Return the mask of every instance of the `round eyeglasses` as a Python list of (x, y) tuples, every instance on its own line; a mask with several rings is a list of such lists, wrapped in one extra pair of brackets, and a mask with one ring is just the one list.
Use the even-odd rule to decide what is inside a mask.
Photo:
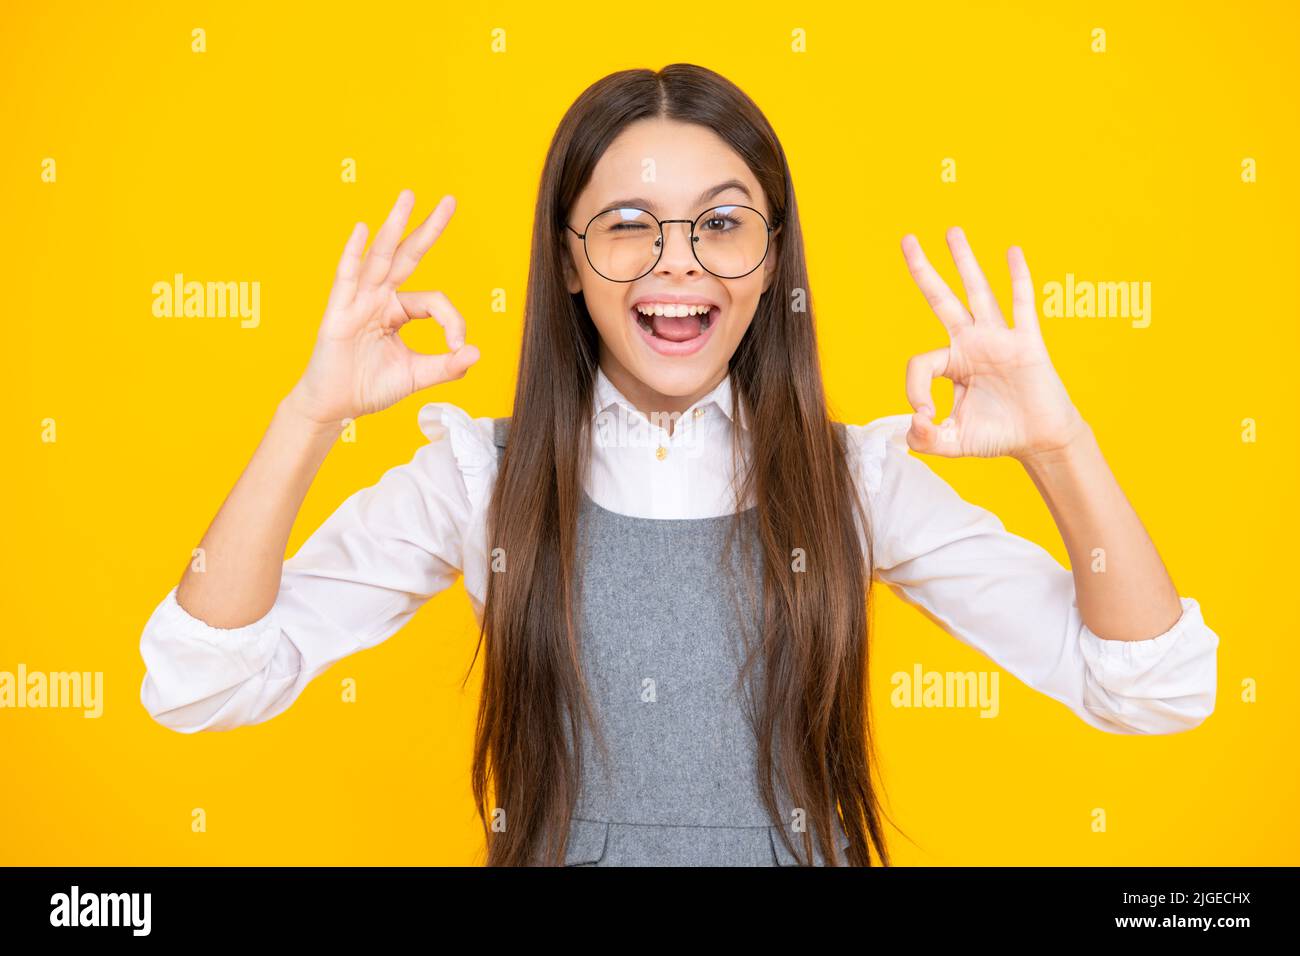
[(689, 223), (692, 253), (700, 266), (717, 277), (727, 279), (743, 277), (758, 268), (766, 257), (774, 228), (756, 208), (740, 205), (719, 205), (706, 210), (693, 220), (681, 219), (660, 220), (643, 208), (623, 207), (606, 210), (593, 217), (581, 233), (565, 224), (582, 241), (589, 264), (601, 277), (618, 282), (630, 282), (649, 274), (660, 260), (664, 245), (663, 226), (670, 223)]

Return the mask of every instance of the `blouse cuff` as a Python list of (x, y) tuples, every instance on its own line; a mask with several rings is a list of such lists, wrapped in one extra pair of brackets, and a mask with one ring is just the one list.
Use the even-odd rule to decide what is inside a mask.
[(1204, 622), (1199, 604), (1194, 598), (1180, 597), (1182, 612), (1178, 620), (1164, 633), (1148, 639), (1132, 641), (1102, 639), (1085, 625), (1080, 627), (1080, 649), (1094, 683), (1090, 689), (1097, 700), (1105, 702), (1104, 710), (1123, 718), (1134, 717), (1151, 702), (1162, 701), (1173, 724), (1193, 726), (1213, 710), (1217, 678), (1216, 654), (1219, 638)]
[(1095, 662), (1109, 668), (1130, 669), (1150, 664), (1168, 654), (1179, 642), (1184, 635), (1189, 635), (1201, 646), (1217, 647), (1218, 637), (1205, 627), (1198, 601), (1194, 598), (1180, 597), (1182, 611), (1179, 618), (1166, 632), (1151, 638), (1139, 640), (1117, 640), (1100, 638), (1083, 623), (1081, 630), (1085, 651), (1091, 663)]
[(224, 654), (242, 659), (251, 671), (261, 670), (273, 653), (279, 637), (280, 631), (274, 606), (257, 621), (235, 628), (214, 627), (188, 613), (177, 601), (178, 584), (170, 590), (155, 611), (152, 619), (146, 629), (146, 635), (163, 635), (216, 648)]

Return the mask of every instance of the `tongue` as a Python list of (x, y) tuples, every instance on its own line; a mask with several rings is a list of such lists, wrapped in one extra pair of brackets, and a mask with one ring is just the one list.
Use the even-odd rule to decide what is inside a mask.
[(698, 336), (701, 332), (701, 315), (678, 317), (672, 316), (654, 315), (651, 320), (653, 329), (658, 337), (673, 341), (685, 341)]

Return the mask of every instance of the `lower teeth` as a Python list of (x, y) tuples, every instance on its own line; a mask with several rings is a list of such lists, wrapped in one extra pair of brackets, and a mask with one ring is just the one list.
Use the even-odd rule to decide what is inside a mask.
[[(637, 321), (640, 326), (655, 337), (659, 337), (654, 331), (652, 319), (642, 314), (638, 313)], [(700, 335), (707, 331), (711, 324), (711, 313), (706, 313), (700, 316)]]

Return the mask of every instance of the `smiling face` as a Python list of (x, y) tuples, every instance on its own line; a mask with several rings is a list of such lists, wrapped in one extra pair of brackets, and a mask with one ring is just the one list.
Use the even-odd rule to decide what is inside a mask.
[[(738, 278), (720, 278), (703, 268), (692, 251), (689, 222), (665, 224), (662, 255), (647, 274), (631, 282), (612, 281), (594, 270), (576, 233), (566, 229), (565, 277), (570, 293), (581, 292), (600, 337), (599, 363), (615, 386), (644, 412), (681, 412), (717, 385), (727, 373), (728, 363), (753, 318), (760, 296), (770, 283), (777, 264), (776, 232), (761, 266)], [(654, 224), (616, 214), (597, 229), (587, 228), (591, 218), (614, 207), (639, 206), (661, 219), (694, 219), (708, 208), (732, 204), (757, 208), (770, 223), (772, 215), (759, 183), (740, 156), (714, 132), (699, 125), (658, 118), (633, 122), (610, 144), (566, 219), (575, 231), (603, 235), (613, 263), (654, 236)], [(741, 270), (726, 268), (724, 263), (745, 257), (735, 247), (745, 212), (737, 209), (733, 218), (708, 217), (697, 225), (701, 258), (728, 276)], [(761, 222), (751, 219), (742, 229), (764, 231)], [(646, 169), (654, 170), (653, 182), (642, 181)]]

